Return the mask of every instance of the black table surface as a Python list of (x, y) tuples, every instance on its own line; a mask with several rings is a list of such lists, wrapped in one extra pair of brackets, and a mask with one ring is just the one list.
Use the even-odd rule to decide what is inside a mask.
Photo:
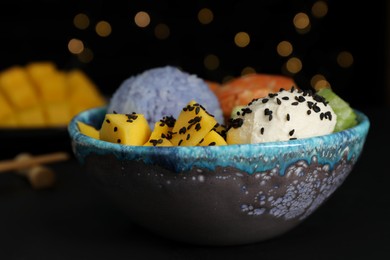
[(315, 212), (300, 225), (279, 237), (270, 240), (248, 245), (221, 247), (188, 245), (165, 239), (131, 223), (121, 211), (107, 198), (90, 184), (78, 162), (73, 157), (69, 160), (50, 165), (56, 172), (56, 184), (50, 189), (34, 190), (25, 179), (11, 172), (0, 174), (0, 259), (164, 259), (280, 259), (284, 258), (295, 259), (390, 259), (390, 172), (385, 162), (390, 161), (389, 153), (390, 141), (388, 137), (390, 127), (385, 123), (390, 117), (390, 109), (373, 108), (361, 111), (367, 114), (371, 122), (371, 126), (363, 152), (353, 170), (339, 189)]

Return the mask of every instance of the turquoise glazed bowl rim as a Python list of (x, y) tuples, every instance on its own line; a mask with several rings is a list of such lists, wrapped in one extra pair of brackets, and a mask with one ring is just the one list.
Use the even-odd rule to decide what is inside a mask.
[[(357, 116), (358, 124), (352, 128), (326, 135), (287, 141), (268, 142), (264, 143), (217, 146), (183, 146), (165, 147), (143, 146), (131, 146), (112, 143), (92, 138), (81, 133), (78, 128), (77, 121), (92, 125), (98, 129), (103, 121), (107, 107), (103, 106), (83, 111), (75, 116), (68, 125), (68, 131), (71, 138), (73, 151), (82, 165), (86, 157), (93, 153), (101, 155), (113, 154), (119, 160), (133, 160), (142, 161), (147, 164), (157, 164), (177, 173), (187, 171), (194, 167), (205, 168), (212, 171), (218, 166), (226, 167), (233, 166), (249, 174), (265, 170), (271, 164), (281, 166), (280, 175), (284, 173), (284, 166), (296, 161), (296, 154), (301, 152), (301, 159), (305, 159), (310, 162), (313, 158), (320, 154), (319, 163), (328, 164), (332, 167), (334, 162), (339, 161), (347, 149), (348, 156), (359, 156), (364, 144), (370, 125), (368, 117), (360, 111), (355, 109)], [(291, 151), (292, 156), (279, 156), (286, 153), (286, 151)], [(329, 153), (329, 146), (339, 152)], [(259, 159), (259, 153), (264, 163), (256, 163)]]

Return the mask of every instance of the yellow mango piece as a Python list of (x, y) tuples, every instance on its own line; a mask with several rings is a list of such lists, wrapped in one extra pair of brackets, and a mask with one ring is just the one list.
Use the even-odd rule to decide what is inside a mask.
[(78, 69), (73, 69), (67, 73), (67, 81), (69, 88), (69, 93), (70, 97), (69, 97), (71, 104), (73, 114), (76, 114), (87, 109), (91, 108), (105, 105), (107, 103), (106, 100), (99, 90), (95, 83), (82, 71)]
[(220, 135), (224, 138), (226, 138), (227, 128), (226, 126), (218, 123), (214, 126), (213, 130), (214, 130)]
[(7, 117), (13, 114), (14, 112), (14, 110), (9, 103), (3, 94), (0, 91), (0, 119)]
[(77, 125), (81, 133), (92, 138), (99, 139), (99, 130), (92, 126), (80, 121), (77, 121)]
[(214, 130), (212, 130), (199, 142), (198, 146), (208, 146), (223, 145), (227, 145), (227, 144), (224, 138), (218, 133)]
[(106, 114), (100, 130), (100, 140), (127, 145), (144, 145), (147, 141), (151, 135), (151, 131), (147, 121), (142, 114)]
[(16, 119), (20, 126), (21, 127), (42, 127), (46, 126), (46, 121), (45, 117), (44, 112), (41, 106), (37, 105), (38, 106), (31, 107), (27, 109), (21, 110), (16, 112)]
[(57, 68), (54, 62), (46, 60), (48, 61), (36, 61), (28, 63), (25, 67), (30, 76), (34, 78), (40, 78), (50, 73), (57, 71)]
[(46, 118), (47, 118), (47, 125), (52, 127), (65, 126), (69, 123), (72, 118), (72, 116), (69, 102), (65, 101), (61, 102), (57, 102), (47, 103), (43, 104), (44, 109)]
[(217, 123), (216, 119), (205, 110), (201, 105), (196, 102), (192, 100), (188, 104), (187, 106), (183, 108), (177, 119), (172, 132), (175, 133), (172, 138), (171, 141), (173, 145), (184, 146), (195, 146), (205, 137), (208, 132), (210, 132)]
[(12, 128), (19, 127), (19, 123), (18, 123), (16, 118), (15, 115), (11, 115), (0, 119), (0, 127), (3, 128)]
[(23, 109), (34, 106), (38, 104), (38, 97), (34, 87), (30, 80), (25, 68), (18, 66), (14, 66), (3, 71), (0, 75), (0, 88), (13, 107), (16, 109)]
[(41, 78), (36, 77), (34, 81), (36, 87), (42, 101), (47, 102), (52, 102), (63, 101), (67, 99), (69, 89), (67, 83), (66, 76), (65, 72), (59, 71), (55, 71), (47, 74), (43, 74)]
[(166, 124), (162, 122), (156, 122), (153, 130), (148, 141), (143, 145), (148, 146), (172, 146), (172, 143), (166, 138), (170, 136), (169, 132), (173, 129)]

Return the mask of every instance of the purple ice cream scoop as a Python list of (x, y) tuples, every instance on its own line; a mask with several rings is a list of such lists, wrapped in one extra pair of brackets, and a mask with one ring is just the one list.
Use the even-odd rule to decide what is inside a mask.
[(196, 75), (187, 73), (173, 66), (165, 66), (147, 70), (140, 74), (130, 77), (122, 82), (118, 89), (114, 93), (110, 101), (107, 109), (107, 113), (130, 113), (135, 112), (144, 115), (148, 122), (150, 127), (154, 129), (154, 124), (165, 116), (172, 116), (177, 119), (182, 109), (192, 100), (196, 101), (204, 107), (208, 112), (214, 116), (218, 123), (224, 124), (222, 111), (217, 97), (210, 89), (205, 81)]

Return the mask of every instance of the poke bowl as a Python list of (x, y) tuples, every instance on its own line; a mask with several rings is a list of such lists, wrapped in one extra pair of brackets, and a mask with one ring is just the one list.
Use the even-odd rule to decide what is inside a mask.
[(95, 139), (82, 134), (76, 123), (81, 122), (100, 128), (108, 107), (100, 107), (84, 111), (73, 118), (68, 127), (74, 154), (90, 179), (103, 192), (127, 215), (130, 221), (154, 233), (175, 241), (201, 245), (238, 245), (258, 242), (277, 237), (287, 232), (297, 226), (321, 206), (342, 184), (353, 169), (363, 150), (370, 123), (366, 115), (356, 110), (358, 123), (354, 127), (338, 132), (326, 135), (287, 141), (280, 141), (252, 144), (242, 144), (219, 146), (181, 146), (165, 147), (124, 145)]

